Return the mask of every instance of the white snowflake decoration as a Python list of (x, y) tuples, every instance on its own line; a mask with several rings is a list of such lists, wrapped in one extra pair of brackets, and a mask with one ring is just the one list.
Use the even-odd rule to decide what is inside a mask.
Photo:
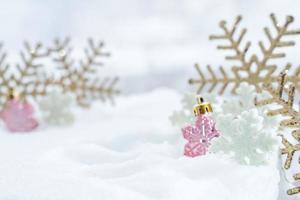
[(252, 109), (241, 112), (241, 114), (236, 116), (232, 114), (219, 114), (216, 119), (217, 127), (221, 132), (221, 137), (213, 142), (212, 147), (212, 151), (217, 152), (222, 152), (229, 155), (240, 164), (249, 165), (258, 165), (265, 164), (266, 160), (266, 153), (270, 152), (275, 142), (273, 138), (270, 134), (269, 130), (265, 129), (263, 122), (263, 118), (256, 109)]
[(71, 124), (73, 123), (75, 118), (73, 113), (71, 112), (71, 108), (72, 100), (71, 96), (64, 94), (56, 90), (55, 90), (51, 92), (44, 98), (44, 99), (39, 102), (39, 106), (40, 108), (45, 122), (52, 125), (64, 125)]

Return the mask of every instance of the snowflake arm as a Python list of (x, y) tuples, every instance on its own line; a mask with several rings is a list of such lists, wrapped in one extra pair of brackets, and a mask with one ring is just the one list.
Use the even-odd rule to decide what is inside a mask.
[[(296, 152), (300, 151), (300, 112), (294, 109), (293, 107), (295, 91), (295, 85), (290, 85), (287, 91), (288, 95), (286, 100), (283, 95), (285, 91), (285, 86), (287, 78), (285, 73), (287, 72), (281, 73), (279, 83), (276, 89), (269, 84), (265, 84), (264, 87), (265, 90), (268, 91), (271, 97), (266, 99), (260, 100), (255, 99), (255, 104), (258, 106), (262, 106), (274, 103), (281, 107), (277, 109), (269, 110), (268, 115), (273, 116), (278, 115), (289, 117), (281, 120), (280, 125), (282, 127), (290, 128), (294, 129), (291, 133), (296, 142), (298, 143), (294, 144), (282, 135), (281, 134), (283, 147), (281, 150), (282, 155), (287, 155), (284, 167), (286, 170), (290, 168)], [(291, 189), (286, 192), (290, 195), (296, 194), (300, 192), (300, 187), (296, 187)], [(295, 180), (299, 180), (299, 172), (294, 177)]]
[(21, 96), (23, 98), (26, 100), (29, 97), (37, 98), (39, 96), (45, 96), (47, 93), (47, 89), (50, 84), (51, 84), (52, 80), (51, 78), (41, 78), (39, 73), (38, 70), (44, 66), (39, 62), (40, 59), (45, 58), (48, 54), (48, 52), (42, 49), (42, 44), (38, 43), (33, 47), (32, 48), (28, 42), (23, 43), (25, 47), (25, 51), (21, 52), (20, 55), (22, 59), (23, 64), (22, 68), (21, 65), (17, 65), (17, 70), (20, 75), (19, 79), (15, 79), (15, 83), (16, 82), (18, 87), (22, 87)]
[(26, 101), (30, 98), (35, 98), (46, 95), (48, 86), (51, 84), (51, 78), (45, 77), (41, 78), (39, 71), (44, 66), (40, 63), (40, 60), (48, 55), (47, 51), (43, 48), (41, 43), (31, 46), (28, 42), (24, 43), (25, 50), (20, 53), (22, 63), (15, 66), (15, 71), (11, 74), (9, 70), (10, 66), (5, 63), (6, 54), (2, 52), (0, 59), (0, 71), (1, 89), (0, 96), (1, 98), (0, 103), (0, 107), (3, 107), (6, 103), (8, 99), (8, 95), (10, 91), (15, 91), (19, 95), (21, 99)]
[(103, 47), (103, 43), (99, 42), (96, 45), (92, 39), (88, 39), (88, 47), (85, 51), (85, 58), (80, 60), (79, 61), (79, 67), (77, 68), (74, 64), (74, 59), (71, 58), (71, 49), (69, 46), (70, 39), (69, 41), (68, 37), (65, 41), (55, 40), (54, 47), (50, 49), (50, 52), (56, 54), (54, 59), (57, 63), (61, 65), (60, 69), (64, 72), (64, 75), (60, 77), (61, 78), (55, 82), (59, 87), (63, 88), (64, 92), (68, 92), (73, 93), (76, 97), (77, 103), (81, 106), (86, 107), (90, 106), (91, 100), (101, 99), (100, 100), (104, 101), (108, 98), (113, 103), (113, 96), (119, 93), (119, 90), (115, 89), (115, 85), (118, 83), (118, 78), (105, 78), (101, 81), (97, 78), (91, 78), (96, 72), (96, 67), (100, 66), (103, 64), (97, 60), (104, 56), (109, 56), (109, 54), (102, 51)]
[(0, 107), (1, 109), (6, 102), (7, 100), (7, 94), (9, 90), (8, 85), (9, 87), (8, 80), (9, 82), (7, 75), (6, 77), (8, 70), (9, 67), (6, 63), (5, 65), (5, 60), (7, 56), (7, 54), (6, 53), (2, 51), (3, 45), (4, 44), (0, 44), (0, 52), (1, 50), (0, 59), (0, 82), (1, 86), (0, 95)]

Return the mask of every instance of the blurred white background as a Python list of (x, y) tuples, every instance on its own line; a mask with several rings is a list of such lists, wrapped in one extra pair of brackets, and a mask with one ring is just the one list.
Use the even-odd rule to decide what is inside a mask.
[[(9, 52), (12, 63), (22, 46), (22, 40), (50, 42), (56, 37), (72, 36), (73, 40), (73, 45), (80, 50), (84, 47), (87, 37), (92, 37), (105, 41), (107, 50), (112, 53), (112, 57), (105, 60), (105, 68), (99, 72), (116, 74), (122, 77), (120, 85), (124, 93), (134, 93), (148, 90), (158, 87), (169, 87), (192, 90), (196, 89), (188, 86), (187, 81), (188, 77), (197, 76), (192, 65), (196, 62), (217, 66), (222, 65), (224, 53), (215, 50), (216, 43), (207, 41), (209, 34), (219, 33), (218, 22), (223, 19), (232, 22), (236, 15), (240, 14), (244, 16), (242, 27), (248, 26), (247, 38), (253, 41), (254, 47), (259, 39), (265, 38), (262, 32), (263, 26), (270, 25), (269, 14), (273, 12), (278, 15), (279, 20), (283, 21), (286, 15), (291, 14), (295, 16), (296, 22), (293, 27), (300, 27), (300, 15), (299, 8), (300, 2), (295, 0), (254, 0), (250, 1), (242, 0), (213, 1), (209, 0), (112, 0), (91, 0), (87, 1), (77, 0), (54, 0), (50, 1), (26, 0), (0, 1), (1, 10), (0, 15), (1, 28), (0, 39), (5, 43), (5, 47)], [(299, 63), (299, 47), (290, 48), (289, 56), (285, 59)]]

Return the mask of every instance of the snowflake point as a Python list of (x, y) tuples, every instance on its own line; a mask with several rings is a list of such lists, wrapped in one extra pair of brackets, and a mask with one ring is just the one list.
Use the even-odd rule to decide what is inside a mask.
[(220, 21), (219, 25), (221, 28), (225, 27), (226, 23), (226, 22), (227, 21), (224, 20)]
[(289, 15), (289, 16), (286, 17), (287, 24), (288, 23), (290, 23), (294, 21), (294, 17)]

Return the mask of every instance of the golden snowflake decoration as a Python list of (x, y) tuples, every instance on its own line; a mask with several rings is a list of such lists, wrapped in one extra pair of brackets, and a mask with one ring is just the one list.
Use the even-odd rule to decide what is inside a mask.
[[(96, 73), (96, 67), (103, 64), (98, 60), (104, 56), (108, 56), (110, 55), (102, 50), (104, 45), (101, 41), (96, 43), (93, 39), (88, 39), (88, 46), (85, 50), (85, 56), (77, 62), (76, 64), (71, 56), (71, 48), (69, 45), (70, 39), (68, 38), (62, 41), (56, 39), (51, 47), (45, 47), (40, 43), (32, 45), (27, 42), (24, 42), (25, 50), (20, 52), (21, 64), (10, 65), (6, 62), (7, 54), (6, 52), (2, 50), (2, 44), (0, 44), (0, 109), (3, 108), (8, 100), (17, 96), (22, 100), (26, 101), (31, 98), (35, 98), (48, 95), (49, 88), (61, 88), (66, 93), (72, 93), (76, 98), (78, 105), (87, 107), (95, 100), (99, 99), (103, 101), (108, 100), (114, 101), (113, 97), (120, 92), (115, 86), (118, 81), (117, 77), (113, 78), (103, 77), (101, 80)], [(46, 72), (45, 68), (50, 65), (53, 65), (53, 62), (49, 62), (48, 58), (52, 58), (59, 67), (60, 72), (58, 78)]]
[(63, 89), (63, 92), (67, 93), (71, 93), (75, 95), (78, 105), (84, 107), (89, 107), (92, 101), (96, 100), (100, 100), (104, 101), (108, 98), (113, 103), (113, 97), (120, 92), (115, 86), (118, 81), (118, 77), (112, 78), (105, 77), (101, 79), (97, 77), (97, 73), (96, 67), (102, 66), (102, 62), (98, 59), (109, 56), (109, 53), (104, 52), (103, 49), (104, 45), (103, 42), (96, 42), (92, 39), (88, 39), (88, 46), (85, 50), (85, 57), (81, 59), (76, 63), (74, 58), (72, 58), (71, 53), (72, 49), (69, 45), (71, 39), (67, 38), (64, 40), (60, 40), (58, 39), (54, 41), (53, 47), (49, 49), (50, 55), (52, 55), (55, 62), (59, 65), (59, 69), (61, 70), (61, 77), (53, 82), (58, 86)]
[(42, 76), (41, 70), (46, 67), (42, 63), (41, 59), (48, 56), (47, 48), (44, 48), (41, 43), (36, 43), (35, 45), (31, 45), (27, 42), (24, 43), (25, 50), (20, 52), (21, 63), (15, 65), (11, 65), (6, 62), (7, 54), (6, 52), (2, 50), (3, 44), (0, 45), (0, 108), (3, 108), (7, 101), (12, 97), (17, 95), (20, 99), (25, 101), (31, 98), (35, 98), (46, 95), (48, 87), (50, 86), (52, 81), (51, 77)]
[[(263, 89), (269, 93), (271, 97), (260, 100), (255, 100), (256, 106), (262, 106), (270, 104), (275, 104), (279, 106), (277, 109), (269, 110), (267, 114), (271, 116), (280, 115), (286, 117), (281, 121), (280, 126), (286, 128), (291, 128), (292, 130), (291, 135), (293, 139), (289, 140), (286, 138), (291, 138), (281, 135), (282, 139), (283, 148), (281, 151), (282, 155), (286, 155), (286, 160), (284, 166), (286, 170), (290, 169), (292, 162), (295, 157), (295, 153), (300, 151), (300, 106), (298, 110), (294, 109), (293, 104), (294, 106), (295, 85), (291, 84), (288, 88), (285, 88), (286, 83), (288, 78), (286, 72), (282, 72), (279, 79), (279, 83), (277, 87), (275, 87), (268, 83), (263, 84)], [(300, 193), (300, 186), (299, 187), (291, 188), (286, 192), (290, 195), (294, 195)], [(295, 181), (300, 181), (300, 172), (293, 176)], [(298, 161), (300, 165), (300, 159), (298, 156)]]
[[(248, 51), (251, 45), (251, 41), (243, 41), (247, 31), (246, 27), (237, 33), (238, 28), (242, 19), (241, 15), (237, 17), (231, 28), (228, 26), (226, 21), (221, 21), (219, 25), (223, 33), (219, 35), (212, 35), (208, 38), (211, 40), (218, 40), (227, 41), (227, 44), (222, 44), (217, 46), (217, 49), (224, 50), (229, 50), (235, 53), (224, 58), (229, 61), (235, 61), (230, 68), (221, 66), (218, 72), (209, 65), (207, 65), (208, 76), (204, 73), (202, 68), (196, 64), (195, 66), (199, 75), (199, 79), (190, 79), (189, 83), (193, 85), (197, 85), (198, 89), (197, 93), (200, 93), (206, 85), (210, 85), (208, 91), (211, 92), (216, 90), (216, 86), (220, 84), (219, 94), (223, 94), (229, 85), (233, 85), (230, 93), (235, 94), (237, 89), (243, 81), (255, 86), (256, 90), (260, 93), (262, 84), (265, 83), (276, 82), (278, 78), (275, 72), (278, 66), (269, 62), (273, 60), (286, 57), (284, 53), (277, 50), (286, 47), (294, 46), (295, 42), (290, 40), (286, 40), (286, 36), (296, 35), (300, 35), (300, 30), (290, 29), (290, 25), (293, 23), (294, 19), (292, 16), (287, 16), (284, 23), (280, 26), (274, 14), (269, 15), (276, 33), (272, 34), (271, 28), (265, 27), (264, 32), (268, 40), (269, 41), (265, 43), (261, 41), (258, 44), (263, 56), (260, 58), (255, 54), (248, 56)], [(300, 90), (300, 67), (298, 67), (293, 75), (288, 78), (288, 81), (293, 82), (297, 90)], [(287, 63), (284, 69), (291, 69), (291, 64)], [(233, 74), (229, 76), (227, 72), (229, 69)], [(220, 76), (216, 75), (220, 73), (222, 74)]]

